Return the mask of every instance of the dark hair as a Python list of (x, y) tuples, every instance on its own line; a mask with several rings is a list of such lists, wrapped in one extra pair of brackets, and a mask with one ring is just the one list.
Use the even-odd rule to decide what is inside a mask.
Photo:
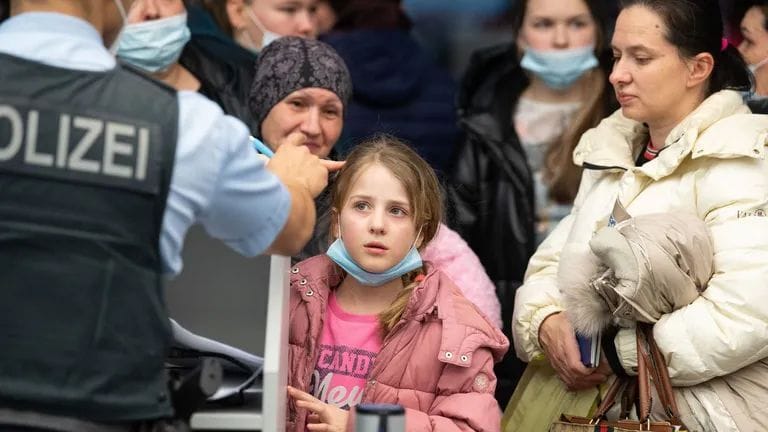
[[(609, 23), (613, 20), (612, 0), (582, 0), (587, 6), (596, 27), (595, 56), (601, 60), (601, 66), (589, 72), (589, 85), (590, 91), (579, 110), (561, 136), (554, 140), (548, 147), (545, 154), (543, 169), (544, 180), (547, 185), (549, 198), (559, 203), (573, 203), (580, 183), (582, 168), (573, 163), (573, 152), (583, 133), (594, 127), (609, 114), (609, 108), (613, 95), (607, 81), (607, 72), (610, 66), (610, 53), (608, 46)], [(515, 4), (513, 27), (514, 40), (516, 41), (523, 24), (529, 0), (517, 0)]]
[(11, 0), (0, 0), (0, 22), (4, 21), (6, 19), (10, 16), (10, 6), (9, 1)]
[(768, 2), (762, 2), (762, 4), (758, 5), (756, 5), (762, 13), (763, 15), (763, 28), (768, 31)]
[(737, 49), (730, 44), (722, 51), (723, 29), (722, 13), (717, 0), (622, 0), (622, 10), (635, 5), (648, 8), (659, 16), (665, 25), (665, 39), (678, 48), (680, 55), (685, 58), (690, 58), (705, 52), (713, 56), (715, 64), (709, 80), (707, 96), (723, 89), (748, 90), (751, 86), (750, 74)]
[(412, 26), (412, 22), (405, 13), (399, 0), (326, 0), (338, 18), (332, 30), (379, 29), (402, 29), (409, 30)]
[(200, 7), (206, 11), (211, 17), (219, 28), (227, 35), (234, 38), (234, 28), (231, 23), (227, 11), (227, 0), (184, 0), (188, 8), (192, 5)]

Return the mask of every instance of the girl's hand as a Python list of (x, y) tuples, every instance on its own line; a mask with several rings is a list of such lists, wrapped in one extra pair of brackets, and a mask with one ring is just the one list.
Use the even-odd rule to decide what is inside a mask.
[(288, 395), (294, 399), (298, 407), (308, 409), (310, 412), (308, 419), (307, 429), (310, 431), (331, 432), (346, 432), (348, 418), (349, 412), (328, 404), (321, 401), (309, 394), (289, 386), (288, 389)]
[(552, 367), (569, 390), (580, 390), (596, 386), (605, 381), (610, 373), (610, 368), (605, 361), (603, 368), (591, 369), (586, 367), (581, 363), (580, 354), (574, 331), (564, 313), (557, 313), (546, 318), (540, 326), (539, 335), (540, 343)]

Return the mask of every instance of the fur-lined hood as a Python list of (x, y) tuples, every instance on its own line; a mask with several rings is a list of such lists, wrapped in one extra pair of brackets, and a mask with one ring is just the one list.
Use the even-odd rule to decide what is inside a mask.
[(708, 228), (698, 217), (686, 214), (657, 213), (639, 216), (599, 230), (590, 241), (588, 249), (563, 251), (558, 276), (567, 313), (576, 331), (585, 335), (593, 335), (610, 324), (631, 321), (654, 323), (662, 316), (691, 303), (707, 285), (713, 270), (713, 247)]

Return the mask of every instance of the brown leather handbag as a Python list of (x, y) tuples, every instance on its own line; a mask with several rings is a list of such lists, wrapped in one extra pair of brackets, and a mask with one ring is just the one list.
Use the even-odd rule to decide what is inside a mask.
[[(617, 378), (611, 385), (593, 417), (582, 417), (563, 414), (560, 419), (551, 425), (550, 432), (608, 432), (643, 431), (666, 432), (689, 431), (680, 418), (664, 358), (654, 340), (651, 325), (638, 323), (637, 328), (638, 377)], [(655, 387), (662, 406), (667, 417), (665, 421), (650, 421), (652, 401), (651, 384)], [(606, 419), (607, 412), (613, 407), (620, 392), (622, 393), (620, 419), (612, 421)], [(634, 404), (637, 408), (638, 420), (632, 420), (628, 418)]]

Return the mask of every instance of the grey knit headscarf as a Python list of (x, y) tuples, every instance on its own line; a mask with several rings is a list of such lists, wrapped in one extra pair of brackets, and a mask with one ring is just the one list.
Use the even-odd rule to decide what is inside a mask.
[(273, 107), (290, 93), (300, 89), (313, 87), (326, 89), (335, 93), (341, 100), (345, 108), (352, 92), (352, 85), (349, 72), (343, 60), (332, 47), (320, 41), (292, 36), (286, 36), (275, 40), (260, 52), (255, 68), (255, 77), (250, 91), (249, 104), (260, 136), (261, 124)]

